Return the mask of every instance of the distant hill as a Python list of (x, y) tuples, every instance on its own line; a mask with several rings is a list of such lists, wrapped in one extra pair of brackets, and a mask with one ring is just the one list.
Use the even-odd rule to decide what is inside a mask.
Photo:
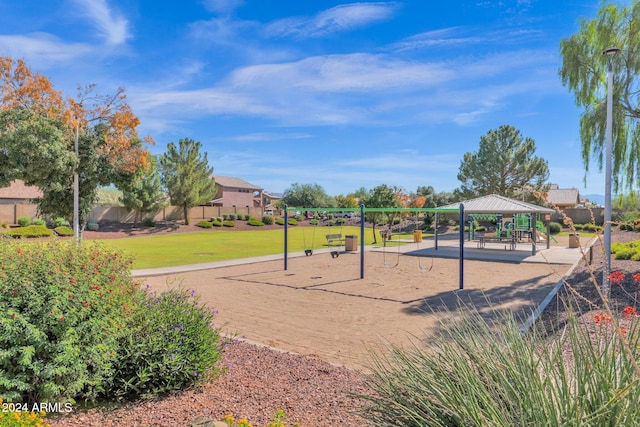
[(584, 194), (586, 195), (581, 195), (581, 198), (585, 198), (589, 200), (591, 202), (596, 203), (602, 205), (604, 205), (605, 200), (605, 196), (604, 195), (596, 194)]

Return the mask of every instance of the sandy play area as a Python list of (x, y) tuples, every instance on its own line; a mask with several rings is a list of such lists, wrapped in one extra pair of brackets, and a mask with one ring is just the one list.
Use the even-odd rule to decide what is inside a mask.
[(359, 254), (350, 252), (333, 259), (328, 253), (317, 253), (309, 257), (298, 257), (289, 259), (288, 271), (283, 271), (283, 261), (272, 261), (145, 278), (153, 289), (161, 290), (167, 286), (182, 286), (196, 291), (208, 305), (218, 310), (217, 323), (227, 333), (284, 350), (318, 357), (330, 362), (354, 368), (363, 368), (368, 358), (368, 349), (377, 349), (382, 342), (406, 343), (411, 335), (422, 336), (421, 331), (433, 331), (436, 326), (431, 310), (449, 309), (448, 317), (454, 322), (458, 308), (457, 298), (473, 303), (480, 311), (488, 311), (488, 299), (494, 306), (528, 314), (539, 304), (568, 269), (568, 265), (474, 261), (465, 261), (465, 290), (458, 290), (458, 261), (454, 259), (427, 258), (367, 252), (365, 278), (360, 280)]

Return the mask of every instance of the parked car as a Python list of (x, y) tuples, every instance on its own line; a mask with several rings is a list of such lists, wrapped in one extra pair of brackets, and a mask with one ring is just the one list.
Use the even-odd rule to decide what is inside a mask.
[(354, 212), (349, 212), (351, 211), (346, 212), (342, 211), (336, 211), (338, 212), (333, 212), (334, 218), (352, 218), (356, 216)]

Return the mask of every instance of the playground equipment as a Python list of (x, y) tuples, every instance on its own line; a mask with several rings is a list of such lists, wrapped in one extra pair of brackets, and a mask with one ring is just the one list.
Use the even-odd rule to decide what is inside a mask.
[[(414, 236), (414, 241), (416, 244), (416, 249), (420, 251), (420, 244), (422, 241), (422, 231), (418, 229), (419, 220), (418, 222), (418, 216), (416, 216), (415, 229), (413, 234)], [(431, 265), (427, 268), (422, 266), (421, 259), (418, 255), (418, 269), (423, 273), (430, 272), (433, 267), (434, 258), (435, 257), (431, 256)]]
[[(360, 213), (360, 242), (361, 246), (360, 253), (360, 278), (364, 279), (365, 251), (365, 213), (376, 212), (384, 213), (387, 212), (395, 212), (420, 213), (431, 212), (435, 213), (436, 225), (438, 222), (438, 213), (458, 213), (460, 218), (464, 218), (464, 207), (461, 203), (458, 208), (378, 208), (366, 208), (362, 204), (359, 209), (331, 208), (303, 208), (311, 212), (324, 212), (347, 211)], [(459, 235), (459, 289), (464, 289), (464, 227), (461, 228)], [(297, 211), (301, 208), (290, 208), (285, 205), (284, 212), (284, 270), (286, 271), (288, 267), (288, 224), (289, 212)], [(434, 249), (438, 250), (438, 236), (436, 231), (434, 242)]]
[(391, 229), (391, 223), (389, 223), (387, 233), (381, 234), (383, 241), (383, 263), (384, 267), (389, 269), (394, 268), (398, 266), (400, 262), (400, 242), (396, 242), (397, 252), (396, 262), (393, 266), (387, 263), (387, 244), (391, 239), (392, 234)]
[(309, 256), (313, 255), (313, 250), (315, 239), (315, 234), (317, 226), (314, 226), (313, 229), (311, 244), (310, 248), (307, 247), (306, 240), (306, 229), (303, 229), (303, 244), (305, 256)]

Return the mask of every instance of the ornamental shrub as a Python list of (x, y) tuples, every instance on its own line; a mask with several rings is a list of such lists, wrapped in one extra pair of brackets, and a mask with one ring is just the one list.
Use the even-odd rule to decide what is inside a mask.
[(53, 235), (52, 231), (44, 226), (34, 225), (28, 225), (30, 226), (15, 228), (3, 233), (9, 236), (16, 238), (28, 238), (45, 237), (49, 237)]
[(17, 218), (17, 222), (20, 227), (26, 227), (30, 225), (31, 225), (31, 220), (30, 218), (25, 216), (22, 216)]
[(341, 225), (343, 225), (347, 223), (347, 221), (346, 219), (341, 217), (342, 218), (338, 218), (335, 220), (336, 224)]
[(235, 225), (234, 221), (228, 220), (230, 221), (225, 221), (221, 224), (225, 227), (235, 227)]
[(252, 218), (247, 221), (248, 225), (255, 226), (264, 226), (265, 224), (263, 222), (258, 220), (254, 218)]
[(1, 221), (3, 222), (0, 222), (0, 228), (5, 228), (5, 229), (9, 228), (9, 224), (5, 221)]
[(550, 222), (549, 225), (549, 229), (551, 234), (557, 234), (561, 232), (562, 230), (562, 225), (556, 222)]
[(223, 221), (227, 221), (230, 220), (230, 215), (228, 214), (223, 214)]
[(70, 225), (70, 223), (64, 218), (60, 217), (53, 219), (52, 224), (53, 228), (55, 228), (61, 226), (65, 226), (69, 227)]
[(146, 292), (133, 314), (125, 320), (125, 333), (118, 338), (120, 352), (115, 362), (115, 375), (105, 395), (119, 399), (128, 398), (152, 398), (171, 391), (178, 390), (209, 379), (216, 373), (215, 364), (220, 357), (218, 345), (219, 339), (219, 330), (213, 327), (214, 311), (201, 304), (195, 292), (177, 288), (159, 294)]
[(266, 225), (270, 225), (274, 224), (274, 217), (270, 215), (264, 215), (261, 221)]
[(145, 227), (156, 227), (156, 222), (151, 218), (145, 218), (142, 222)]
[(54, 229), (55, 233), (59, 236), (73, 236), (74, 234), (73, 230), (69, 227), (65, 226), (59, 226)]
[(46, 226), (46, 221), (40, 218), (36, 218), (38, 219), (34, 219), (32, 223), (33, 225)]
[(201, 220), (195, 225), (202, 228), (211, 228), (213, 227), (212, 223), (206, 220)]
[(89, 221), (86, 226), (89, 231), (98, 231), (99, 229), (99, 223), (98, 223), (94, 221)]
[(251, 219), (251, 215), (249, 214), (245, 214), (244, 216), (244, 220), (247, 221), (249, 221)]
[(40, 402), (73, 402), (78, 398), (92, 399), (101, 391), (113, 372), (113, 363), (117, 355), (117, 339), (122, 332), (121, 326), (131, 312), (132, 295), (140, 294), (130, 276), (130, 259), (94, 243), (78, 247), (67, 241), (54, 240), (43, 244), (35, 245), (9, 241), (0, 246), (0, 316), (0, 396), (11, 402), (35, 403)]
[(611, 248), (611, 252), (615, 255), (615, 259), (620, 260), (640, 260), (640, 241), (638, 240), (625, 243), (617, 242), (612, 243)]
[(310, 225), (317, 225), (319, 224), (319, 220), (317, 219), (312, 219), (308, 222), (310, 222)]
[(219, 220), (215, 220), (211, 222), (212, 226), (217, 227), (222, 227), (222, 222)]
[[(370, 393), (361, 397), (364, 404), (358, 411), (375, 426), (514, 426), (573, 425), (606, 426), (637, 425), (640, 415), (637, 363), (637, 349), (640, 345), (640, 324), (636, 317), (622, 333), (616, 320), (610, 325), (594, 316), (597, 326), (592, 329), (572, 311), (563, 323), (562, 330), (551, 338), (544, 332), (531, 327), (524, 335), (521, 330), (521, 319), (511, 312), (494, 310), (481, 312), (461, 303), (455, 310), (456, 320), (451, 322), (452, 313), (441, 312), (435, 334), (425, 339), (416, 338), (413, 345), (402, 346), (389, 344), (384, 354), (373, 354), (367, 379)], [(634, 316), (635, 309), (629, 308), (628, 314)]]
[(13, 404), (5, 402), (0, 397), (0, 403), (2, 410), (0, 410), (0, 426), (7, 427), (50, 427), (50, 424), (44, 422), (46, 413), (42, 411), (33, 410), (35, 406), (28, 406), (28, 410), (13, 411)]

